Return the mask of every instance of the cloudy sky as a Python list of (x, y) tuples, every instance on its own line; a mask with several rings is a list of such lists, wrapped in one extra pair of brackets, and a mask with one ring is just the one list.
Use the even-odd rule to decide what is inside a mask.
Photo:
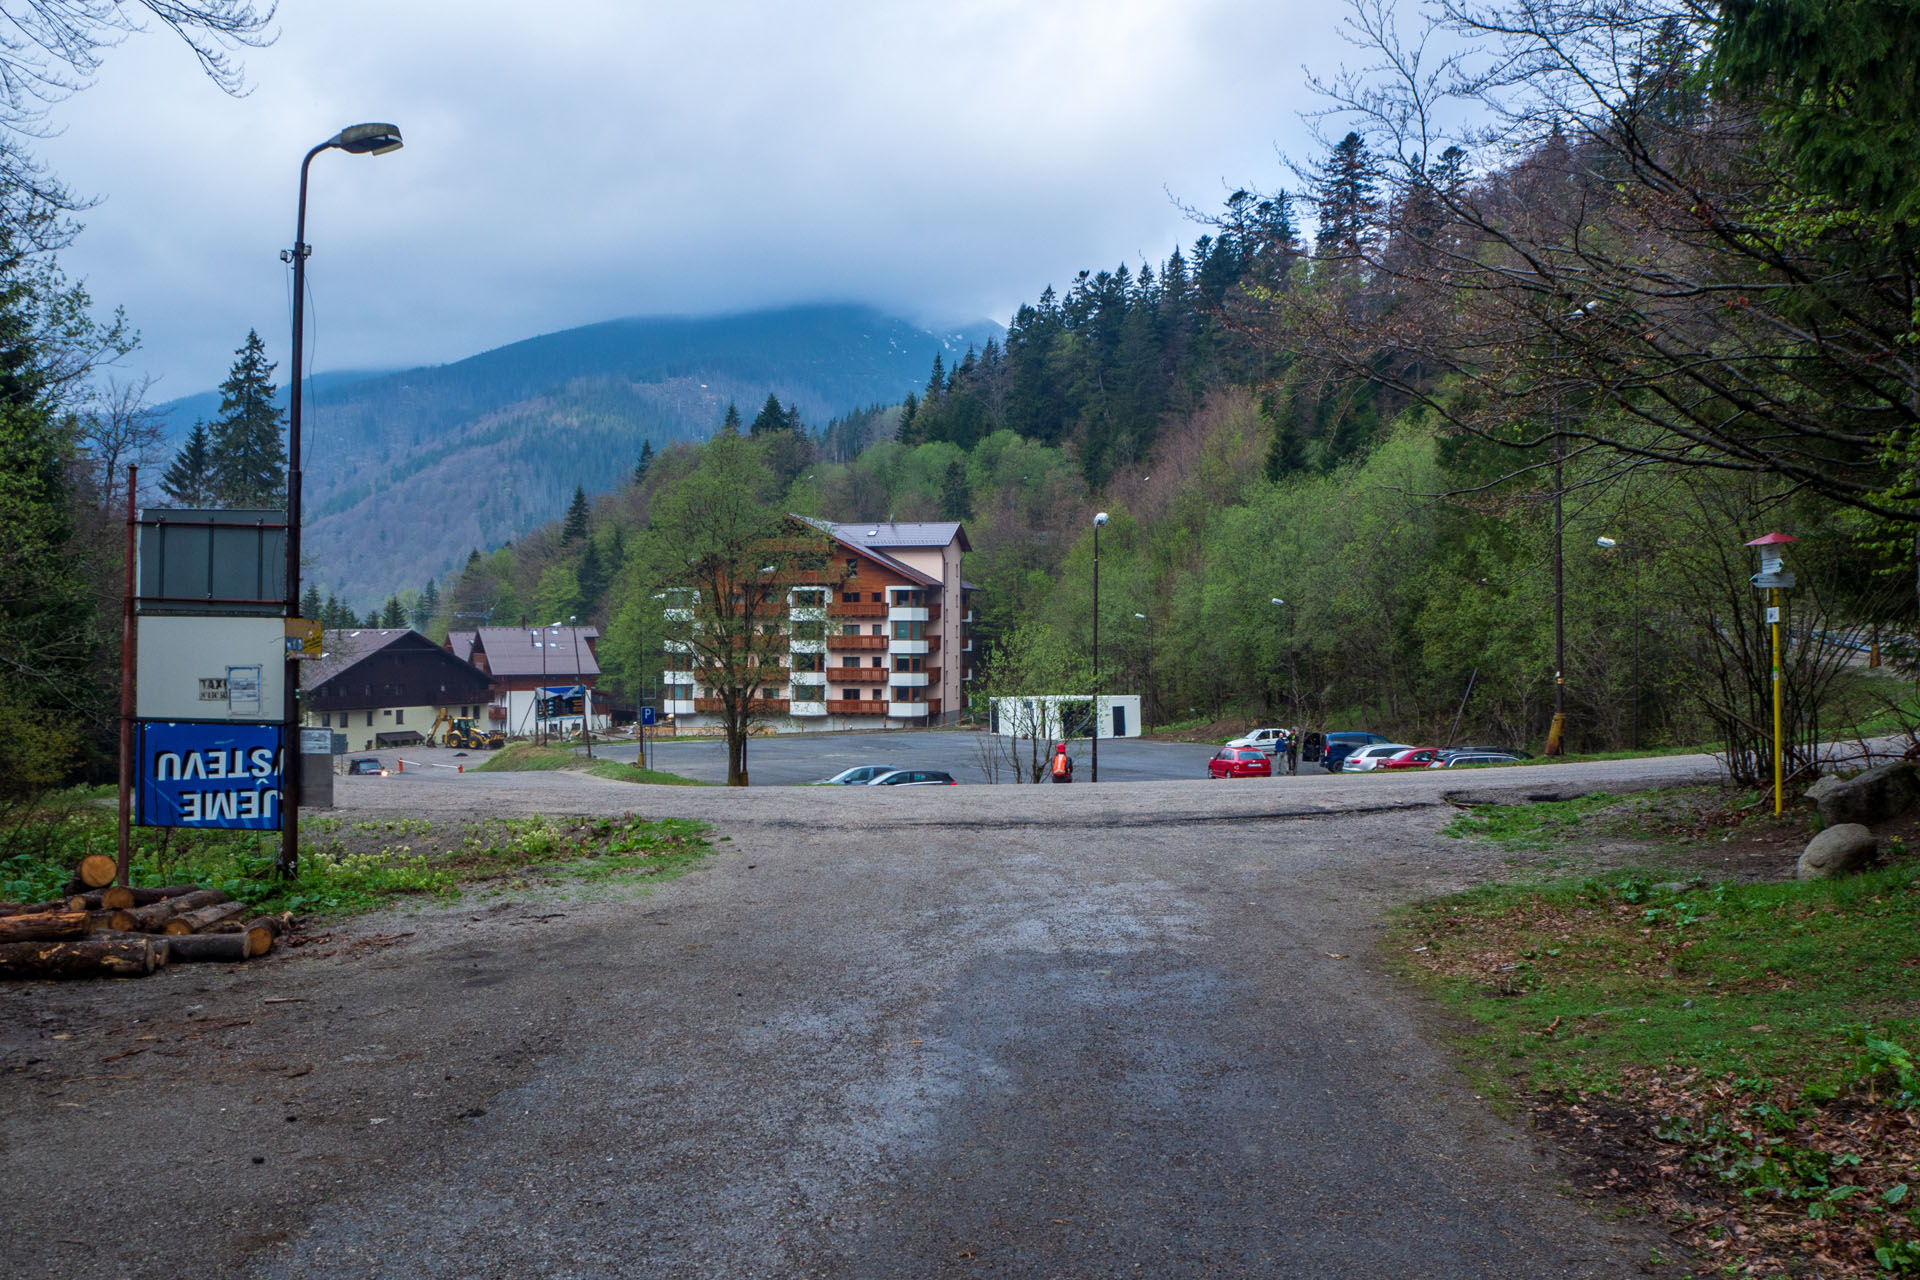
[(926, 322), (996, 318), (1081, 268), (1153, 260), (1198, 234), (1168, 195), (1212, 209), (1232, 186), (1280, 184), (1278, 152), (1309, 153), (1303, 65), (1324, 71), (1352, 52), (1336, 36), (1337, 5), (1285, 0), (859, 0), (709, 0), (695, 4), (579, 0), (550, 8), (495, 0), (283, 0), (273, 46), (245, 54), (250, 94), (226, 98), (168, 33), (151, 31), (109, 52), (94, 86), (53, 109), (58, 136), (35, 145), (61, 179), (102, 201), (64, 262), (104, 304), (123, 304), (145, 337), (133, 369), (161, 376), (157, 400), (203, 390), (219, 381), (249, 326), (284, 360), (290, 285), (277, 251), (291, 243), (298, 161), (307, 146), (360, 119), (398, 122), (407, 148), (384, 158), (329, 153), (315, 160), (309, 215), (314, 364), (319, 369), (397, 367), (450, 360), (538, 333), (624, 315), (715, 312), (819, 299), (865, 301)]

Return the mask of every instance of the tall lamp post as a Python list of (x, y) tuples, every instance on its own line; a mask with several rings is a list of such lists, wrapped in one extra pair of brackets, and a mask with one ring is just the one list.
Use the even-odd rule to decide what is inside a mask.
[(1093, 713), (1090, 782), (1098, 782), (1098, 746), (1101, 725), (1099, 641), (1099, 531), (1109, 520), (1107, 512), (1099, 512), (1093, 519), (1093, 644), (1092, 648), (1093, 684)]
[[(305, 262), (311, 251), (304, 238), (309, 167), (314, 156), (333, 148), (353, 154), (382, 155), (402, 148), (402, 136), (397, 126), (387, 123), (365, 123), (348, 127), (307, 151), (300, 168), (295, 242), (291, 250), (282, 250), (281, 259), (291, 263), (293, 272), (292, 357), (289, 403), (287, 518), (286, 617), (292, 619), (299, 616), (303, 468), (302, 463), (302, 362), (304, 335)], [(281, 776), (282, 834), (276, 873), (286, 879), (298, 874), (298, 808), (300, 796), (299, 714), (300, 660), (289, 655), (285, 663), (284, 721)]]

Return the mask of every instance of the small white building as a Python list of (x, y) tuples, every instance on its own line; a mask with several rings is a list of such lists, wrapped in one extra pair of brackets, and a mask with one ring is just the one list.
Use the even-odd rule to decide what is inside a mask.
[(1096, 729), (1100, 738), (1140, 737), (1141, 729), (1141, 698), (1136, 695), (1043, 695), (995, 698), (989, 701), (989, 730), (999, 735), (1020, 738), (1034, 737), (1061, 740), (1093, 737)]

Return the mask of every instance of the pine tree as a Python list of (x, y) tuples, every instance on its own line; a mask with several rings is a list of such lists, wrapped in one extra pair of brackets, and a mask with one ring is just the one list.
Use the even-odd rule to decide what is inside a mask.
[(305, 619), (318, 619), (322, 617), (323, 604), (321, 595), (317, 585), (309, 585), (302, 597), (300, 609), (300, 616)]
[(376, 608), (369, 611), (364, 622), (361, 626), (365, 629), (379, 629), (383, 626), (381, 610)]
[(565, 516), (561, 540), (563, 545), (570, 544), (586, 537), (589, 529), (589, 507), (584, 494), (584, 487), (577, 485), (575, 494)]
[(632, 475), (632, 483), (636, 486), (642, 485), (645, 481), (653, 460), (654, 454), (650, 441), (643, 441), (643, 446)]
[(481, 561), (481, 555), (476, 548), (472, 548), (465, 567), (470, 570), (479, 565)]
[(729, 402), (718, 433), (725, 435), (738, 435), (743, 422), (734, 403)]
[(351, 625), (350, 615), (334, 594), (329, 592), (319, 614), (324, 629), (337, 629)]
[(406, 612), (398, 596), (394, 595), (389, 597), (379, 618), (378, 625), (383, 628), (395, 629), (407, 626)]
[(597, 606), (607, 584), (607, 575), (604, 562), (597, 545), (592, 539), (588, 539), (576, 573), (576, 595), (574, 613), (583, 618), (588, 617)]
[(1315, 194), (1318, 206), (1317, 251), (1321, 257), (1358, 263), (1366, 252), (1378, 209), (1377, 190), (1379, 168), (1358, 132), (1349, 132), (1318, 167)]
[(972, 518), (971, 495), (964, 464), (957, 458), (949, 462), (944, 473), (941, 494), (941, 516), (945, 520), (963, 521)]
[(202, 421), (196, 421), (186, 441), (162, 477), (160, 483), (162, 490), (171, 501), (182, 508), (203, 508), (212, 506), (214, 499), (213, 463), (206, 424)]
[(272, 403), (277, 389), (270, 380), (276, 366), (266, 360), (264, 345), (256, 332), (250, 330), (226, 381), (221, 384), (220, 416), (212, 426), (211, 454), (216, 502), (231, 508), (267, 508), (283, 503), (287, 458), (281, 432), (281, 411)]
[(440, 602), (439, 592), (436, 581), (430, 579), (418, 596), (414, 617), (415, 628), (424, 631), (429, 627), (439, 612)]
[(790, 428), (790, 421), (788, 413), (774, 394), (770, 393), (766, 401), (749, 428), (749, 435), (758, 437)]

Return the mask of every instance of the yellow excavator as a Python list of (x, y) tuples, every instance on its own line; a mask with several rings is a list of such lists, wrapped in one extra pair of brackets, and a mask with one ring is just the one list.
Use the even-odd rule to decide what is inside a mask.
[(471, 718), (453, 718), (443, 708), (426, 738), (427, 744), (458, 749), (500, 750), (506, 745), (504, 735), (497, 730), (481, 730)]

